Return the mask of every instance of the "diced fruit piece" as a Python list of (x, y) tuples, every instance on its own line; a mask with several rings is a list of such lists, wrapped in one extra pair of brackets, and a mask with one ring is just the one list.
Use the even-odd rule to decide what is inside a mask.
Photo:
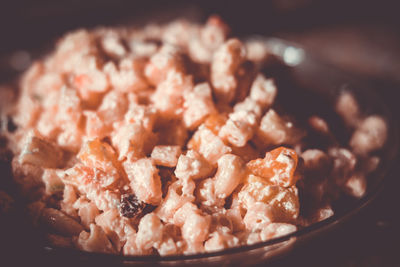
[(220, 128), (224, 125), (227, 120), (228, 119), (226, 114), (216, 113), (218, 114), (213, 114), (207, 117), (207, 118), (204, 124), (205, 126), (206, 127), (212, 131), (215, 135), (218, 135)]
[(248, 181), (238, 194), (239, 200), (243, 205), (247, 209), (251, 208), (255, 203), (260, 202), (270, 205), (271, 221), (280, 222), (291, 222), (297, 218), (299, 214), (299, 207), (300, 207), (297, 188), (293, 187), (286, 188), (279, 186), (269, 184), (261, 178), (250, 175), (251, 178)]
[(105, 172), (115, 171), (115, 169), (119, 164), (118, 159), (117, 161), (117, 156), (114, 150), (110, 145), (104, 142), (97, 138), (93, 140), (86, 143), (78, 154), (78, 158), (87, 166), (101, 170)]
[(280, 147), (266, 153), (265, 158), (261, 159), (251, 160), (247, 165), (248, 169), (255, 175), (259, 176), (265, 179), (269, 182), (276, 185), (287, 187), (294, 185), (297, 182), (298, 176), (294, 174), (298, 163), (298, 157), (295, 151), (291, 149), (283, 147)]

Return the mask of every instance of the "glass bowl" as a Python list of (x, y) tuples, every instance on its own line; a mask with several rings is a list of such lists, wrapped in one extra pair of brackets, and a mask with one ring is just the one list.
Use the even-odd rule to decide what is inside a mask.
[[(25, 216), (17, 211), (10, 215), (5, 222), (10, 229), (8, 233), (13, 240), (8, 247), (11, 254), (20, 251), (29, 251), (22, 257), (12, 258), (27, 262), (42, 261), (49, 263), (78, 263), (104, 265), (114, 265), (141, 266), (154, 265), (161, 266), (184, 265), (199, 266), (203, 265), (214, 266), (224, 266), (228, 265), (245, 266), (268, 263), (272, 264), (283, 257), (290, 257), (291, 253), (302, 248), (312, 241), (317, 240), (317, 245), (324, 246), (324, 241), (323, 237), (334, 234), (338, 229), (352, 219), (374, 200), (387, 182), (386, 174), (394, 160), (398, 149), (398, 132), (396, 123), (385, 104), (373, 88), (371, 88), (361, 79), (345, 73), (316, 59), (312, 54), (300, 46), (281, 39), (254, 37), (262, 40), (271, 49), (275, 59), (281, 62), (281, 68), (266, 69), (265, 72), (270, 73), (277, 78), (278, 85), (293, 89), (288, 93), (297, 102), (301, 102), (310, 111), (322, 105), (329, 105), (333, 111), (334, 101), (343, 90), (350, 90), (357, 99), (364, 114), (378, 114), (384, 117), (388, 123), (388, 139), (384, 148), (380, 153), (381, 161), (378, 168), (368, 179), (368, 186), (366, 194), (360, 199), (352, 202), (342, 207), (330, 218), (301, 229), (288, 235), (252, 245), (231, 248), (215, 252), (191, 255), (159, 256), (150, 255), (144, 256), (124, 256), (85, 252), (71, 249), (53, 247), (45, 243), (39, 234), (29, 226)], [(7, 174), (2, 170), (3, 176)], [(9, 238), (4, 236), (3, 240)]]

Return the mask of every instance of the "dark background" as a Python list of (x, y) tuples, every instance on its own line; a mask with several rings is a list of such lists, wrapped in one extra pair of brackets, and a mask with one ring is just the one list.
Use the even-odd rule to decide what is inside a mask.
[[(99, 25), (109, 25), (129, 22), (133, 23), (149, 21), (149, 13), (154, 14), (151, 19), (165, 20), (182, 15), (192, 19), (203, 20), (210, 14), (219, 14), (231, 25), (234, 35), (251, 35), (255, 34), (281, 36), (297, 41), (308, 46), (318, 54), (348, 69), (366, 74), (400, 82), (400, 18), (396, 0), (268, 0), (260, 1), (248, 0), (244, 1), (178, 0), (169, 1), (155, 0), (146, 1), (124, 0), (2, 0), (0, 11), (0, 54), (16, 50), (38, 48), (50, 44), (57, 37), (68, 30)], [(6, 65), (0, 63), (0, 71), (6, 71)]]
[[(400, 109), (398, 104), (400, 93), (400, 18), (397, 1), (381, 0), (339, 0), (335, 1), (323, 0), (223, 1), (182, 1), (74, 0), (64, 1), (36, 0), (2, 0), (0, 8), (0, 79), (5, 80), (17, 73), (8, 64), (14, 52), (23, 50), (40, 51), (51, 46), (55, 38), (74, 28), (127, 23), (136, 23), (155, 18), (163, 20), (182, 15), (193, 19), (204, 20), (209, 14), (219, 14), (230, 25), (235, 35), (244, 36), (256, 34), (270, 36), (279, 36), (299, 43), (323, 60), (347, 72), (358, 76), (373, 86), (384, 99), (392, 113), (399, 122)], [(278, 266), (294, 265), (301, 266), (400, 266), (400, 236), (399, 165), (400, 161), (397, 157), (388, 176), (390, 176), (383, 192), (373, 204), (334, 235), (317, 240), (300, 250), (274, 264)]]

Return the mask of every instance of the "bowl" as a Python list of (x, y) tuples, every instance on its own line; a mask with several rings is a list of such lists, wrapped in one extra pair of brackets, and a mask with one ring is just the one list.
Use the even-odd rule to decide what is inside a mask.
[[(304, 110), (310, 111), (321, 109), (332, 112), (335, 99), (344, 90), (352, 92), (359, 103), (363, 114), (378, 114), (385, 118), (388, 124), (388, 138), (385, 146), (379, 153), (381, 160), (378, 169), (368, 177), (368, 185), (366, 194), (361, 198), (355, 201), (345, 202), (332, 217), (303, 228), (290, 234), (252, 245), (231, 248), (216, 252), (190, 255), (157, 256), (153, 255), (139, 256), (121, 256), (87, 252), (71, 249), (54, 247), (47, 244), (40, 235), (29, 224), (26, 215), (21, 213), (23, 204), (16, 202), (12, 211), (2, 222), (5, 232), (2, 239), (12, 241), (2, 242), (8, 249), (6, 255), (12, 256), (14, 261), (20, 260), (27, 263), (35, 261), (56, 264), (62, 263), (67, 264), (78, 263), (104, 265), (114, 265), (141, 266), (154, 265), (161, 266), (184, 265), (199, 266), (203, 265), (216, 266), (245, 266), (268, 263), (273, 264), (278, 260), (287, 257), (314, 242), (314, 246), (324, 246), (324, 238), (332, 236), (364, 210), (379, 195), (388, 179), (386, 175), (395, 158), (398, 148), (398, 129), (393, 116), (374, 88), (370, 87), (363, 79), (341, 71), (319, 60), (310, 52), (296, 44), (277, 38), (251, 37), (258, 39), (265, 43), (272, 52), (274, 61), (279, 62), (271, 67), (266, 67), (263, 71), (277, 78), (278, 87), (287, 88), (283, 96), (289, 99), (288, 105), (295, 103), (308, 107)], [(10, 176), (9, 166), (5, 163), (1, 165), (3, 176)], [(337, 129), (337, 135), (344, 141), (348, 137), (343, 129)], [(6, 183), (12, 195), (16, 194), (15, 187), (10, 183)], [(21, 251), (29, 251), (19, 257)]]

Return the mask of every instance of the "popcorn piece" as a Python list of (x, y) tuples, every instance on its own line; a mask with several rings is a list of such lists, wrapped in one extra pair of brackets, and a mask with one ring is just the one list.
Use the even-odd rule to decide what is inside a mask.
[(273, 207), (264, 203), (260, 202), (257, 202), (252, 205), (248, 207), (246, 214), (243, 220), (244, 223), (247, 229), (251, 231), (261, 230), (271, 223), (274, 219), (273, 210), (272, 212)]
[(219, 136), (229, 141), (233, 145), (238, 147), (242, 147), (246, 145), (247, 141), (251, 139), (254, 133), (257, 123), (257, 116), (252, 112), (240, 111), (236, 111), (238, 112), (231, 113), (228, 120), (225, 125), (221, 128), (219, 132)]
[(108, 135), (109, 135), (112, 129), (110, 126), (106, 125), (104, 121), (102, 119), (97, 112), (89, 111), (88, 112), (87, 110), (83, 112), (83, 114), (86, 119), (86, 123), (85, 132), (88, 138), (92, 139), (99, 138), (103, 138)]
[(194, 213), (200, 214), (201, 213), (200, 211), (196, 205), (190, 202), (187, 202), (183, 205), (177, 210), (173, 216), (173, 221), (174, 225), (181, 227), (184, 225), (190, 215)]
[(150, 250), (146, 250), (136, 245), (136, 240), (137, 234), (135, 233), (133, 233), (129, 235), (126, 242), (123, 247), (123, 254), (126, 255), (145, 255), (150, 254)]
[(128, 45), (130, 46), (130, 50), (131, 49), (133, 54), (139, 57), (151, 57), (157, 52), (158, 48), (158, 47), (157, 43), (149, 41), (137, 40), (132, 40)]
[(138, 230), (136, 238), (136, 246), (145, 249), (149, 249), (153, 247), (158, 247), (162, 241), (163, 235), (163, 226), (159, 218), (153, 213), (149, 213), (142, 218), (139, 224)]
[(195, 86), (192, 91), (188, 91), (184, 92), (184, 111), (183, 120), (186, 127), (192, 130), (199, 126), (205, 119), (208, 115), (216, 113), (216, 110), (212, 99), (211, 90), (210, 86), (206, 83), (202, 83)]
[(372, 115), (368, 117), (362, 121), (353, 134), (350, 141), (350, 145), (357, 154), (365, 155), (383, 147), (386, 142), (387, 136), (387, 126), (385, 120), (381, 117)]
[(217, 16), (211, 16), (204, 27), (200, 27), (198, 37), (192, 38), (189, 42), (189, 53), (192, 59), (197, 62), (204, 63), (209, 63), (211, 62), (214, 51), (223, 44), (226, 38), (229, 31), (229, 27)]
[(190, 23), (184, 20), (176, 20), (166, 26), (161, 37), (162, 41), (166, 43), (171, 44), (175, 46), (187, 46), (187, 45), (192, 37), (197, 35), (198, 27), (196, 27), (196, 25)]
[(277, 93), (277, 89), (273, 80), (271, 79), (267, 79), (261, 74), (260, 73), (254, 81), (250, 90), (250, 98), (260, 104), (263, 108), (264, 109), (269, 108), (273, 103), (275, 99)]
[(115, 121), (121, 121), (124, 117), (124, 115), (128, 109), (128, 105), (129, 103), (127, 98), (125, 94), (113, 90), (108, 93), (104, 96), (100, 105), (98, 109), (98, 114), (101, 119), (105, 125), (111, 126)]
[(125, 93), (130, 92), (136, 92), (144, 89), (149, 86), (146, 81), (144, 77), (143, 70), (145, 64), (143, 60), (134, 58), (125, 58), (120, 61), (118, 68), (113, 62), (108, 62), (103, 68), (104, 72), (106, 73), (111, 84), (116, 91)]
[[(209, 215), (204, 216), (200, 214), (197, 210), (192, 209), (181, 211), (186, 213), (184, 217), (182, 229), (182, 235), (185, 240), (189, 243), (197, 243), (205, 241), (208, 235), (209, 231), (209, 227), (211, 219)], [(184, 205), (181, 209), (185, 209)]]
[(127, 241), (128, 237), (136, 233), (129, 220), (129, 219), (121, 216), (116, 208), (114, 208), (106, 211), (97, 216), (95, 219), (96, 224), (100, 226), (106, 234), (118, 252), (121, 250), (125, 242)]
[[(90, 94), (90, 92), (102, 93), (106, 92), (109, 87), (108, 81), (106, 76), (103, 72), (94, 70), (93, 71), (84, 73), (81, 73), (76, 76), (74, 82), (75, 84), (78, 88), (82, 96), (84, 96), (88, 94)], [(88, 92), (85, 91), (90, 91)]]
[(195, 187), (194, 181), (181, 180), (177, 180), (169, 186), (167, 195), (166, 196), (156, 210), (156, 214), (164, 221), (168, 222), (173, 223), (173, 219), (175, 212), (187, 202), (192, 202), (196, 199), (193, 194)]
[(213, 168), (200, 154), (193, 150), (189, 150), (185, 155), (180, 155), (175, 171), (175, 175), (179, 178), (188, 180), (189, 179), (195, 179), (204, 178), (211, 174)]
[(74, 204), (73, 207), (78, 210), (78, 214), (81, 220), (81, 222), (86, 229), (89, 229), (91, 224), (95, 222), (95, 218), (99, 215), (99, 211), (94, 203), (90, 202), (84, 198), (80, 197)]
[(214, 178), (215, 180), (215, 193), (218, 197), (223, 199), (229, 196), (233, 191), (241, 182), (243, 177), (245, 173), (245, 165), (243, 161), (237, 156), (230, 154), (224, 154), (218, 161), (218, 169), (216, 174)]
[(110, 30), (106, 30), (101, 33), (102, 37), (100, 42), (103, 50), (104, 50), (106, 54), (112, 57), (120, 58), (126, 55), (127, 51), (121, 40), (119, 32), (115, 32)]
[(265, 145), (269, 145), (292, 144), (297, 143), (304, 135), (304, 133), (293, 125), (293, 122), (287, 121), (282, 118), (271, 108), (263, 117), (261, 120), (260, 126), (257, 132), (257, 136), (261, 142)]
[(224, 199), (219, 197), (218, 196), (215, 192), (215, 180), (211, 178), (209, 178), (200, 182), (198, 186), (197, 192), (197, 197), (201, 202), (203, 206), (210, 207), (216, 207), (217, 209), (222, 207), (225, 203)]
[(245, 49), (242, 43), (237, 39), (229, 39), (222, 45), (218, 49), (214, 54), (211, 64), (211, 81), (214, 88), (215, 95), (219, 101), (228, 103), (233, 100), (235, 96), (237, 84), (235, 73), (239, 66), (243, 63), (246, 54)]
[(206, 241), (204, 246), (206, 251), (208, 252), (212, 252), (224, 249), (225, 248), (235, 247), (239, 245), (240, 244), (239, 239), (235, 236), (231, 234), (227, 233), (214, 232), (210, 234), (211, 238)]
[(361, 198), (365, 193), (367, 189), (367, 181), (365, 176), (361, 174), (354, 174), (354, 175), (350, 177), (346, 183), (346, 190), (348, 193), (348, 194), (357, 198)]
[(85, 195), (87, 199), (93, 202), (99, 210), (105, 211), (109, 209), (115, 208), (120, 198), (120, 194), (104, 187), (110, 185), (109, 181), (114, 181), (114, 177), (108, 177), (107, 173), (102, 172), (101, 170), (95, 169), (85, 166), (81, 164), (77, 164), (73, 167), (65, 171), (65, 175), (61, 179), (65, 184), (72, 185), (76, 187), (80, 193)]
[[(136, 99), (131, 99), (137, 95), (128, 95), (129, 101), (129, 105), (128, 110), (125, 114), (124, 121), (126, 124), (135, 123), (141, 124), (145, 130), (149, 131), (153, 130), (155, 122), (158, 117), (157, 111), (154, 107), (146, 105), (143, 105), (136, 103)], [(113, 126), (116, 128), (121, 125), (117, 124)]]
[(130, 182), (130, 185), (138, 199), (146, 203), (154, 205), (158, 205), (161, 201), (162, 196), (161, 187), (161, 183), (158, 171), (151, 159), (147, 158), (143, 158), (138, 160), (134, 162), (130, 161), (124, 161), (123, 166)]
[(192, 80), (190, 76), (186, 76), (182, 73), (171, 70), (166, 75), (166, 79), (159, 83), (151, 99), (154, 106), (159, 112), (162, 116), (169, 119), (178, 118), (182, 115), (183, 111), (183, 101), (184, 103), (183, 94), (187, 91), (191, 91), (193, 87)]
[(169, 167), (174, 167), (177, 165), (178, 161), (178, 157), (180, 156), (181, 152), (181, 148), (178, 146), (155, 146), (151, 154), (151, 157), (154, 161), (156, 165), (159, 165)]
[(74, 204), (77, 199), (77, 195), (75, 190), (73, 186), (68, 184), (67, 183), (64, 187), (63, 196), (62, 202), (60, 203), (61, 209), (63, 212), (70, 216), (75, 218), (78, 216)]
[(146, 129), (142, 124), (138, 123), (131, 123), (122, 125), (117, 129), (114, 132), (112, 136), (112, 143), (116, 148), (119, 154), (118, 160), (121, 160), (128, 157), (138, 158), (142, 157), (151, 151), (151, 147), (156, 142), (156, 138), (153, 132)]
[(261, 235), (261, 239), (264, 241), (274, 238), (280, 237), (291, 233), (297, 230), (297, 228), (295, 225), (284, 223), (271, 223), (262, 230)]
[(177, 47), (167, 44), (162, 46), (160, 50), (150, 58), (150, 61), (146, 67), (144, 72), (145, 76), (153, 85), (157, 85), (166, 79), (168, 74), (171, 70), (182, 73), (185, 69), (183, 64), (183, 60), (181, 56), (181, 53)]
[(225, 145), (219, 137), (217, 136), (210, 130), (203, 125), (201, 125), (195, 133), (190, 141), (189, 140), (188, 148), (198, 151), (204, 158), (212, 164), (216, 164), (217, 160), (223, 155), (231, 152), (231, 148)]
[(83, 131), (75, 126), (73, 126), (66, 129), (58, 135), (57, 139), (57, 143), (62, 149), (75, 153), (79, 152), (80, 149), (83, 142), (83, 139), (82, 141), (84, 135)]

